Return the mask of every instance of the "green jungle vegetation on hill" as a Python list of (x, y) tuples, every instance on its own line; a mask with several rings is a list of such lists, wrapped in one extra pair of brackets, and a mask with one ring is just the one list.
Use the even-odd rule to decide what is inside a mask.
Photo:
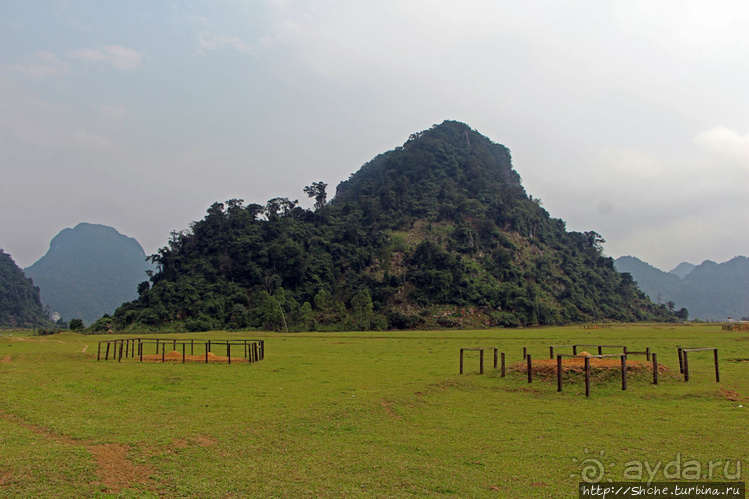
[(33, 281), (25, 276), (23, 272), (16, 264), (10, 255), (6, 253), (0, 248), (0, 327), (28, 328), (52, 326), (52, 324), (42, 306), (39, 288), (34, 286)]
[(120, 305), (137, 297), (137, 286), (146, 276), (146, 271), (152, 268), (141, 245), (133, 238), (121, 234), (112, 227), (81, 222), (73, 228), (64, 229), (52, 239), (48, 253), (24, 271), (40, 287), (42, 303), (53, 312), (58, 312), (64, 320), (81, 319), (89, 325), (105, 314), (111, 314)]
[(612, 259), (602, 255), (602, 237), (594, 232), (568, 232), (563, 220), (552, 218), (537, 199), (528, 196), (511, 164), (510, 151), (461, 123), (448, 121), (411, 136), (403, 146), (379, 155), (339, 185), (334, 200), (327, 202), (326, 184), (317, 181), (303, 190), (315, 200), (315, 210), (302, 209), (296, 200), (273, 198), (264, 206), (235, 199), (211, 205), (204, 219), (193, 223), (188, 231), (173, 232), (167, 246), (151, 257), (158, 270), (138, 287), (139, 299), (122, 305), (111, 318), (105, 317), (92, 328), (198, 330), (225, 329), (317, 330), (518, 326), (560, 324), (585, 321), (673, 320), (665, 306), (657, 307), (635, 286), (630, 276), (616, 272)]

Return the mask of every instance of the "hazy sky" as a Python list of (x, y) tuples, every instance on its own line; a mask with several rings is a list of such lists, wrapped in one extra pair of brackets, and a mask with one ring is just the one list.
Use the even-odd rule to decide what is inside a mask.
[(45, 254), (52, 236), (83, 221), (108, 225), (139, 241), (149, 255), (166, 244), (171, 230), (182, 230), (203, 217), (211, 202), (237, 198), (261, 204), (273, 197), (290, 197), (311, 206), (301, 189), (315, 180), (329, 183), (329, 192), (371, 158), (404, 143), (409, 135), (447, 119), (461, 120), (512, 151), (514, 164), (528, 193), (539, 198), (552, 216), (566, 220), (569, 229), (602, 233), (608, 256), (633, 255), (667, 271), (681, 262), (723, 261), (749, 253), (749, 5), (743, 1), (577, 0), (573, 1), (435, 0), (299, 0), (63, 1), (4, 0), (0, 5), (0, 244), (24, 268)]

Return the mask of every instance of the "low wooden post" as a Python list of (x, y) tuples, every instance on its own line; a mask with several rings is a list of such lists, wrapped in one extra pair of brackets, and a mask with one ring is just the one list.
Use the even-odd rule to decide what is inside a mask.
[(191, 339), (191, 355), (194, 355), (194, 339)]
[(130, 339), (127, 339), (125, 345), (125, 358), (127, 358), (129, 357), (129, 353)]
[(482, 348), (479, 350), (480, 354), (480, 374), (484, 374), (484, 349)]
[(158, 356), (159, 350), (159, 341), (160, 341), (157, 337), (156, 342), (156, 353)]
[(163, 344), (162, 353), (162, 363), (166, 362), (165, 361), (165, 343)]
[(626, 356), (628, 352), (628, 350), (626, 346), (623, 346), (623, 354)]
[(211, 340), (208, 340), (207, 345), (207, 351), (210, 352), (211, 350)]
[(523, 360), (526, 360), (528, 354), (527, 353), (527, 347), (523, 347)]
[(681, 352), (683, 359), (683, 367), (684, 381), (687, 382), (689, 381), (688, 360), (688, 352), (682, 349)]
[(590, 358), (586, 356), (584, 359), (585, 384), (585, 391), (586, 397), (590, 397)]
[(264, 340), (260, 340), (260, 355), (259, 360), (264, 360)]
[(176, 339), (174, 339), (173, 342), (173, 350), (176, 350)]
[(142, 344), (139, 340), (138, 346), (139, 350), (139, 354), (140, 362), (144, 361), (143, 360), (143, 342)]
[(577, 355), (577, 345), (573, 345), (573, 355)]
[(100, 359), (101, 347), (101, 342), (99, 342), (98, 346), (97, 357), (97, 361), (101, 360)]
[(597, 347), (598, 355), (602, 355), (602, 346), (600, 345)]
[(208, 344), (205, 344), (205, 363), (208, 363), (208, 355), (209, 351)]
[(621, 366), (622, 386), (622, 390), (626, 390), (627, 388), (627, 355), (622, 353), (621, 358)]
[(262, 344), (261, 342), (259, 346), (257, 343), (253, 343), (253, 362), (257, 362), (258, 360), (262, 360)]
[(715, 372), (716, 382), (720, 382), (719, 370), (718, 357), (718, 349), (716, 348), (715, 347), (714, 352)]
[(532, 383), (532, 363), (531, 356), (529, 353), (527, 356), (527, 363), (528, 379), (528, 383)]
[(558, 354), (557, 359), (557, 390), (558, 392), (562, 392), (562, 356)]
[(501, 354), (501, 377), (505, 377), (506, 370), (505, 369), (505, 354), (503, 351)]
[[(122, 356), (123, 356), (124, 340), (119, 340), (119, 353), (118, 362), (121, 362)], [(115, 349), (116, 347), (117, 343), (116, 345), (115, 343)]]
[(494, 351), (493, 366), (495, 370), (497, 369), (498, 365), (498, 348), (496, 347), (494, 347)]
[(553, 359), (554, 357), (554, 346), (550, 346), (550, 357), (548, 358)]
[(684, 374), (683, 361), (682, 349), (681, 347), (677, 347), (679, 363), (680, 371), (680, 373)]
[(652, 356), (653, 374), (653, 384), (657, 385), (659, 384), (658, 375), (658, 370), (657, 355), (656, 353), (652, 353), (651, 358)]
[(183, 341), (182, 346), (182, 362), (184, 365), (186, 358), (185, 360), (186, 355), (185, 354), (186, 349), (186, 345)]
[(108, 358), (110, 348), (110, 344), (111, 343), (107, 342), (107, 346), (105, 356), (105, 361), (109, 359)]
[(230, 347), (231, 345), (229, 341), (228, 340), (226, 344), (227, 346), (227, 352), (228, 364), (231, 364), (231, 354)]
[(649, 361), (651, 360), (651, 356), (650, 347), (646, 347), (646, 360)]
[(462, 375), (464, 372), (464, 350), (462, 347), (460, 350), (460, 374)]

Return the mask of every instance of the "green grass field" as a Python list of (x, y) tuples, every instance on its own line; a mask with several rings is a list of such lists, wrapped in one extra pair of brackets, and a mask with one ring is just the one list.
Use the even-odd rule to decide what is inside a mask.
[[(725, 331), (716, 325), (616, 326), (612, 329), (588, 330), (577, 327), (510, 330), (294, 334), (217, 332), (175, 335), (180, 338), (264, 338), (266, 359), (256, 364), (197, 364), (96, 361), (98, 341), (125, 336), (85, 336), (69, 333), (45, 337), (3, 330), (0, 344), (0, 497), (470, 497), (576, 497), (581, 474), (616, 481), (635, 478), (639, 466), (643, 480), (668, 478), (694, 479), (698, 473), (717, 480), (745, 481), (749, 470), (749, 362), (728, 359), (749, 359), (749, 332)], [(466, 352), (466, 375), (458, 375), (460, 347), (499, 347), (510, 364), (521, 361), (523, 346), (536, 358), (548, 358), (550, 344), (626, 344), (632, 351), (650, 347), (670, 370), (655, 387), (650, 372), (631, 376), (625, 393), (618, 378), (596, 382), (586, 400), (581, 376), (567, 376), (564, 392), (556, 392), (556, 382), (535, 380), (531, 385), (520, 372), (501, 378), (486, 355), (487, 374), (478, 375), (478, 352)], [(680, 379), (676, 346), (719, 347), (721, 384), (715, 383), (711, 352), (690, 354), (690, 383)]]

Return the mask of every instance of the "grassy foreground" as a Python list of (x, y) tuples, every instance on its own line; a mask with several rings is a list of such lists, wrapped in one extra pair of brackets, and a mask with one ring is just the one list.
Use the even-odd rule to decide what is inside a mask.
[[(71, 333), (45, 337), (3, 332), (0, 344), (0, 497), (481, 497), (576, 497), (581, 475), (615, 481), (656, 478), (746, 481), (749, 470), (749, 332), (722, 332), (719, 325), (625, 325), (603, 330), (587, 330), (576, 327), (514, 330), (291, 334), (218, 332), (175, 335), (180, 338), (261, 338), (266, 340), (266, 359), (256, 364), (173, 364), (96, 361), (97, 341), (125, 336), (84, 336)], [(460, 347), (499, 347), (510, 364), (521, 361), (523, 346), (536, 358), (548, 358), (548, 345), (569, 343), (623, 344), (635, 351), (650, 347), (670, 370), (655, 387), (649, 373), (631, 376), (625, 393), (616, 379), (596, 383), (588, 400), (580, 377), (568, 377), (563, 393), (556, 393), (556, 382), (535, 380), (531, 385), (519, 372), (500, 378), (487, 353), (485, 375), (478, 375), (478, 352), (466, 352), (466, 375), (457, 375)], [(715, 384), (711, 352), (690, 354), (691, 382), (680, 379), (675, 345), (720, 348), (721, 384)]]

